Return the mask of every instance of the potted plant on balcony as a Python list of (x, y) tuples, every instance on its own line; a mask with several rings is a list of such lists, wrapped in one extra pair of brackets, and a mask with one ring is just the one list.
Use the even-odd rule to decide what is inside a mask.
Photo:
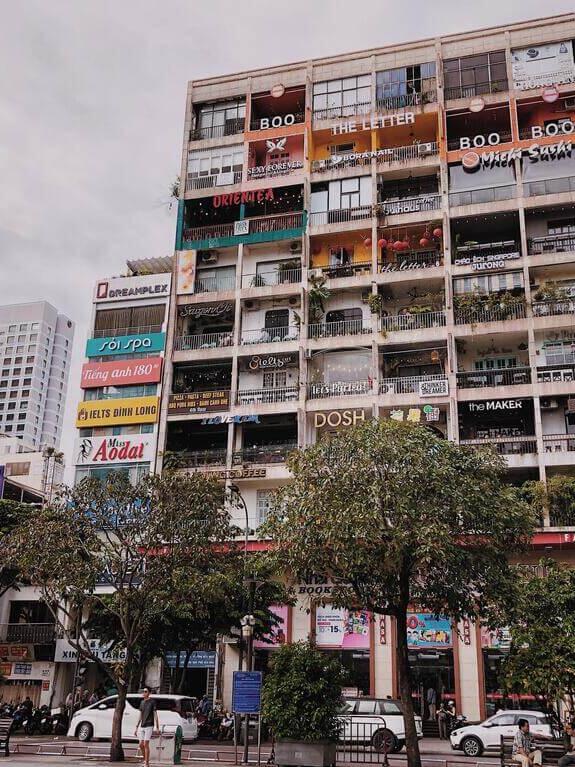
[[(294, 259), (279, 262), (276, 268), (277, 270), (277, 278), (278, 284), (282, 284), (298, 282), (301, 280), (301, 265), (299, 261)], [(297, 273), (299, 270), (299, 277)]]
[(310, 324), (319, 323), (325, 311), (325, 302), (330, 298), (330, 291), (325, 285), (325, 278), (312, 276), (310, 277), (309, 300), (309, 320)]
[(340, 729), (339, 714), (342, 702), (341, 687), (344, 682), (344, 670), (338, 660), (320, 651), (311, 644), (302, 642), (285, 645), (274, 654), (270, 670), (263, 685), (262, 702), (263, 718), (274, 734), (275, 742), (275, 764), (280, 765), (293, 765), (309, 767), (330, 767), (335, 764), (338, 734)]
[(565, 300), (568, 296), (567, 291), (556, 282), (554, 281), (543, 281), (533, 294), (533, 300), (537, 302), (556, 301)]
[(373, 314), (380, 315), (383, 308), (383, 299), (381, 294), (377, 293), (375, 294), (371, 293), (368, 298), (367, 302), (371, 313)]

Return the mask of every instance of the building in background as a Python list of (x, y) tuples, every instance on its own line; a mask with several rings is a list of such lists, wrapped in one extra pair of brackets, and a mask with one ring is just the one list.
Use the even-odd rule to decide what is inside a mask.
[[(237, 487), (245, 500), (251, 545), (268, 510), (271, 491), (290, 479), (284, 462), (289, 451), (374, 416), (424, 423), (441, 436), (469, 446), (492, 444), (507, 460), (509, 481), (517, 483), (575, 471), (575, 68), (573, 46), (575, 15), (568, 15), (193, 82), (188, 87), (176, 248), (177, 256), (168, 331), (159, 446), (182, 471), (206, 471)], [(498, 670), (506, 646), (505, 634), (433, 619), (421, 605), (408, 622), (414, 695), (425, 715), (425, 692), (431, 685), (473, 721), (500, 705)], [(396, 628), (388, 618), (330, 609), (328, 584), (312, 579), (299, 585), (300, 605), (282, 609), (283, 626), (275, 644), (314, 636), (319, 645), (341, 657), (362, 693), (398, 695), (392, 650)], [(573, 562), (575, 519), (547, 517), (536, 536), (527, 566), (537, 562), (540, 551)], [(228, 702), (238, 655), (233, 643), (223, 646), (215, 690)], [(256, 648), (256, 666), (265, 668), (273, 643)]]
[[(63, 482), (64, 470), (64, 459), (60, 453), (51, 449), (37, 450), (27, 447), (20, 438), (0, 434), (0, 465), (4, 465), (5, 478), (13, 481), (34, 492), (42, 493), (48, 500), (54, 489)], [(3, 497), (0, 491), (0, 498)]]

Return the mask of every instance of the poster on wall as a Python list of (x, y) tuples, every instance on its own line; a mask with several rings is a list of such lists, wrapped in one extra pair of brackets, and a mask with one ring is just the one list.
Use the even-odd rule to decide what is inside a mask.
[(515, 88), (525, 90), (549, 85), (569, 83), (575, 82), (575, 65), (573, 53), (573, 46), (571, 40), (544, 45), (512, 50), (512, 74)]
[(272, 605), (269, 610), (277, 617), (278, 622), (264, 638), (254, 640), (253, 646), (257, 649), (270, 649), (286, 644), (287, 634), (288, 612), (289, 608), (285, 605)]
[(369, 649), (370, 643), (370, 623), (371, 615), (367, 610), (348, 610), (344, 608), (338, 608), (328, 605), (320, 606), (316, 609), (316, 643), (318, 647), (336, 649)]
[(196, 251), (183, 251), (178, 254), (177, 290), (178, 295), (194, 294), (195, 285), (195, 270), (194, 268)]
[(442, 616), (437, 617), (429, 613), (409, 613), (407, 620), (407, 641), (409, 647), (426, 648), (446, 648), (452, 646), (452, 631), (450, 619)]
[(511, 643), (511, 635), (508, 627), (493, 629), (489, 629), (488, 627), (482, 626), (480, 632), (482, 648), (497, 649), (504, 651), (508, 651)]

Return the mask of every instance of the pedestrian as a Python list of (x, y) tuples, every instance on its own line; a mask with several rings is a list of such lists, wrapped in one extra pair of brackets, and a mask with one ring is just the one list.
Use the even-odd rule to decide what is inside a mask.
[(529, 722), (523, 718), (518, 719), (518, 729), (515, 735), (512, 750), (512, 760), (519, 763), (524, 767), (532, 767), (532, 765), (542, 765), (542, 751), (535, 746), (533, 739), (529, 731)]
[(212, 710), (212, 704), (207, 694), (204, 694), (199, 705), (199, 710), (202, 715), (208, 718)]
[(427, 691), (426, 696), (426, 701), (428, 706), (429, 714), (429, 720), (434, 721), (436, 717), (436, 705), (437, 697), (436, 690), (430, 686)]
[(565, 725), (563, 737), (563, 742), (566, 753), (558, 761), (558, 767), (568, 767), (575, 764), (575, 729), (572, 722), (567, 722)]
[(451, 711), (443, 700), (440, 705), (439, 709), (437, 713), (437, 717), (439, 729), (439, 735), (440, 739), (448, 739), (449, 735), (450, 727)]
[(134, 735), (138, 736), (140, 750), (144, 760), (144, 767), (150, 767), (150, 741), (154, 732), (159, 732), (159, 725), (156, 701), (150, 697), (150, 689), (146, 686), (143, 691), (143, 697), (139, 708), (140, 712)]

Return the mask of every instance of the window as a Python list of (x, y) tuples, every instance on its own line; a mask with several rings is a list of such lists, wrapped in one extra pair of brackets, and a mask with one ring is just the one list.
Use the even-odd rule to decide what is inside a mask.
[(375, 714), (376, 701), (367, 699), (361, 699), (356, 702), (354, 713), (359, 714)]
[(508, 90), (505, 56), (504, 50), (482, 54), (444, 60), (444, 73), (445, 97), (449, 99), (458, 98), (466, 98), (488, 93)]
[(15, 410), (16, 408), (16, 402), (9, 402), (7, 406), (7, 409), (10, 410)]
[(545, 365), (552, 365), (575, 364), (575, 346), (571, 339), (561, 341), (544, 343), (543, 350), (545, 357)]
[(287, 328), (289, 324), (289, 309), (278, 309), (266, 311), (264, 325), (265, 329)]
[(201, 105), (197, 113), (197, 134), (202, 137), (214, 137), (234, 134), (243, 131), (245, 115), (245, 98), (221, 102), (223, 101)]
[(100, 337), (122, 335), (127, 335), (140, 332), (157, 332), (161, 331), (165, 310), (164, 304), (120, 309), (101, 310), (96, 312), (94, 327), (94, 337)]
[(564, 220), (553, 221), (549, 221), (547, 225), (548, 227), (548, 235), (575, 234), (575, 219), (562, 219)]
[(37, 322), (35, 322), (31, 324), (30, 329), (33, 330), (38, 330), (39, 328), (39, 323)]
[(266, 371), (263, 375), (263, 388), (268, 389), (285, 388), (287, 385), (287, 371)]
[(436, 101), (435, 61), (423, 64), (381, 71), (376, 74), (376, 98), (378, 105), (382, 104), (388, 108), (415, 105), (421, 103), (421, 94), (425, 94), (426, 101)]
[(490, 720), (491, 724), (495, 726), (504, 726), (513, 725), (515, 722), (516, 714), (504, 714), (495, 717)]
[(243, 159), (244, 155), (243, 146), (237, 146), (235, 147), (225, 147), (202, 151), (190, 151), (188, 155), (188, 180), (203, 177), (216, 176), (222, 173), (237, 172), (241, 172), (243, 167)]
[(401, 715), (402, 711), (398, 704), (393, 701), (389, 700), (384, 700), (379, 702), (380, 710), (382, 714), (393, 715)]
[(433, 195), (438, 193), (438, 181), (435, 175), (412, 177), (386, 181), (379, 185), (379, 192), (382, 200), (403, 199), (417, 197), (424, 195)]
[(348, 309), (333, 310), (326, 313), (326, 323), (337, 322), (353, 322), (358, 324), (358, 329), (361, 329), (362, 319), (363, 316), (361, 308), (346, 308)]
[(349, 116), (369, 111), (371, 104), (371, 74), (320, 82), (313, 85), (313, 109), (314, 115), (318, 120), (336, 116)]
[(471, 276), (460, 278), (455, 278), (453, 282), (454, 288), (454, 293), (459, 294), (477, 291), (483, 294), (519, 289), (523, 287), (523, 274), (520, 272), (508, 272), (500, 274)]
[(6, 472), (7, 476), (22, 476), (29, 475), (31, 463), (29, 462), (6, 463)]
[(266, 520), (271, 507), (271, 503), (272, 491), (264, 489), (265, 490), (257, 490), (256, 505), (257, 526), (262, 525)]
[(498, 370), (517, 367), (517, 359), (514, 357), (507, 357), (503, 358), (496, 358), (477, 360), (474, 363), (474, 370)]

